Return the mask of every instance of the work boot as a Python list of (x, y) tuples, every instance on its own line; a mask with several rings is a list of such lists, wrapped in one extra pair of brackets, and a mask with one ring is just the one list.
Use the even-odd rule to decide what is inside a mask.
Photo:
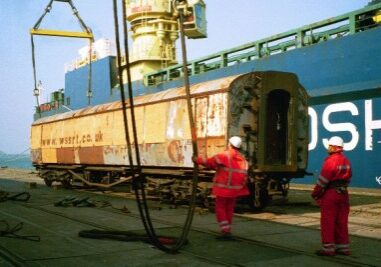
[(316, 255), (321, 256), (335, 256), (335, 252), (334, 251), (330, 252), (332, 251), (319, 250), (315, 252)]
[(224, 233), (220, 233), (222, 234), (216, 237), (217, 240), (225, 241), (229, 241), (234, 239), (231, 233), (229, 232), (222, 232)]

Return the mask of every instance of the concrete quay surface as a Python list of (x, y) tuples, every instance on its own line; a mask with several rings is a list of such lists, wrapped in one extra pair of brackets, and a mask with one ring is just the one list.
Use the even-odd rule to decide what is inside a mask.
[[(351, 190), (351, 202), (350, 227), (352, 256), (319, 257), (313, 253), (320, 248), (319, 209), (310, 198), (310, 186), (292, 185), (289, 196), (288, 202), (275, 201), (261, 213), (253, 213), (244, 206), (239, 204), (234, 221), (233, 230), (235, 241), (217, 241), (218, 229), (214, 213), (196, 208), (191, 231), (188, 237), (189, 242), (176, 254), (167, 254), (157, 249), (150, 244), (138, 241), (129, 242), (105, 239), (91, 239), (78, 236), (79, 231), (95, 229), (106, 230), (131, 231), (144, 235), (144, 229), (134, 200), (126, 198), (125, 193), (93, 192), (63, 189), (59, 187), (47, 188), (39, 177), (29, 171), (0, 169), (0, 191), (11, 192), (28, 192), (32, 196), (26, 202), (10, 200), (0, 202), (0, 231), (19, 225), (23, 226), (15, 233), (20, 236), (39, 236), (40, 242), (7, 236), (0, 236), (0, 266), (186, 266), (346, 266), (381, 266), (381, 190), (369, 190), (355, 189)], [(179, 236), (188, 210), (182, 207), (175, 208), (155, 202), (149, 202), (151, 216), (158, 235)], [(81, 199), (88, 197), (97, 207), (65, 207), (53, 205), (69, 196)]]

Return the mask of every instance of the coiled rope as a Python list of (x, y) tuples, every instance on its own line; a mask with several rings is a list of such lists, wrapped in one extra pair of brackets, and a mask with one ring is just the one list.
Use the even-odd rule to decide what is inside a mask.
[(33, 235), (31, 236), (21, 235), (17, 233), (23, 228), (23, 222), (21, 222), (12, 227), (10, 225), (7, 221), (3, 220), (0, 220), (0, 224), (4, 225), (4, 228), (0, 228), (0, 237), (16, 238), (20, 239), (24, 239), (26, 240), (39, 242), (40, 241), (40, 237), (39, 236), (35, 236)]
[(0, 190), (0, 202), (4, 202), (9, 200), (16, 201), (21, 201), (25, 202), (29, 200), (31, 196), (29, 192), (11, 192)]

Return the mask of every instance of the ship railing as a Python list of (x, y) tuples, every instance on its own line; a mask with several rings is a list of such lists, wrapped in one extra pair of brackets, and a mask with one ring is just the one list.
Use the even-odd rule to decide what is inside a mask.
[[(213, 70), (267, 57), (273, 55), (308, 46), (364, 31), (381, 25), (381, 3), (379, 3), (339, 16), (312, 24), (253, 42), (228, 50), (223, 51), (189, 62), (188, 67), (190, 76), (204, 73)], [(182, 63), (145, 75), (145, 85), (154, 85), (183, 77)]]

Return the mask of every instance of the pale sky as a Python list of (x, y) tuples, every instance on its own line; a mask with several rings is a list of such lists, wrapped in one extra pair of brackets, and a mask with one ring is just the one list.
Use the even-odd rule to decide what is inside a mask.
[[(187, 41), (188, 60), (196, 59), (220, 51), (225, 50), (309, 24), (340, 15), (366, 6), (370, 0), (210, 0), (205, 0), (207, 6), (208, 38), (204, 39), (191, 40)], [(50, 0), (0, 0), (0, 23), (1, 27), (0, 58), (0, 151), (17, 154), (27, 150), (30, 146), (30, 126), (33, 120), (34, 109), (36, 102), (33, 92), (33, 79), (31, 55), (31, 46), (29, 30), (43, 13)], [(79, 56), (78, 49), (86, 45), (86, 41), (66, 38), (35, 37), (36, 50), (37, 78), (42, 81), (44, 89), (48, 93), (64, 87), (64, 65)], [(105, 38), (113, 39), (114, 34), (112, 8), (112, 0), (72, 0), (85, 22), (94, 32), (96, 39)], [(80, 30), (68, 5), (60, 2), (54, 2), (52, 11), (44, 18), (41, 28), (69, 30)]]

